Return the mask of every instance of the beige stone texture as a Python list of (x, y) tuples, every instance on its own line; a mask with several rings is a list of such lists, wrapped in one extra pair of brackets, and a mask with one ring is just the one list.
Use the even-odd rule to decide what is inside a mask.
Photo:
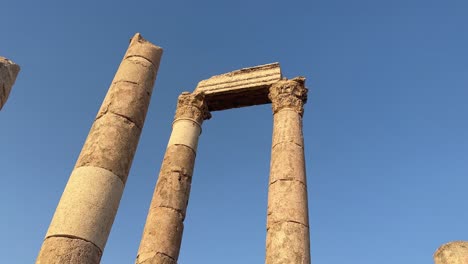
[(199, 82), (196, 88), (196, 92), (203, 91), (207, 95), (224, 91), (230, 91), (238, 89), (244, 89), (254, 87), (269, 85), (281, 80), (281, 71), (279, 63), (271, 63), (237, 70), (223, 74), (210, 77), (210, 78)]
[(83, 263), (90, 264), (96, 264), (100, 263), (102, 253), (101, 250), (91, 243), (78, 238), (66, 237), (50, 237), (45, 240), (42, 246), (40, 253), (37, 258), (36, 264), (83, 264)]
[(123, 82), (128, 82), (137, 84), (144, 89), (146, 85), (149, 91), (152, 87), (156, 77), (155, 69), (152, 63), (145, 59), (140, 57), (130, 57), (123, 60), (120, 65), (118, 69), (112, 82), (112, 84)]
[(304, 151), (302, 147), (290, 142), (286, 142), (284, 143), (276, 144), (272, 149), (270, 168), (270, 184), (279, 180), (293, 180), (301, 182), (306, 185), (306, 179), (305, 162), (303, 153)]
[(98, 113), (97, 119), (110, 112), (128, 119), (135, 124), (138, 128), (142, 129), (151, 97), (151, 92), (140, 89), (137, 84), (126, 82), (118, 82), (111, 87)]
[(155, 67), (155, 71), (158, 72), (159, 67), (161, 58), (163, 53), (163, 49), (149, 42), (142, 37), (140, 33), (136, 33), (132, 39), (130, 40), (130, 44), (124, 57), (124, 59), (132, 57), (141, 57), (146, 59), (152, 63)]
[(106, 114), (95, 121), (90, 131), (76, 164), (75, 169), (84, 166), (92, 166), (104, 168), (116, 174), (125, 184), (137, 146), (141, 131), (134, 123), (123, 117), (113, 114)]
[(187, 92), (183, 92), (178, 98), (176, 113), (174, 118), (175, 122), (181, 119), (187, 120), (191, 120), (195, 122), (201, 126), (203, 121), (211, 118), (211, 114), (208, 110), (205, 98), (205, 94), (203, 92), (191, 93)]
[(178, 103), (173, 125), (172, 132), (161, 168), (158, 180), (150, 207), (139, 248), (136, 263), (172, 263), (170, 259), (177, 261), (181, 244), (183, 229), (183, 225), (189, 198), (198, 140), (201, 133), (201, 125), (204, 120), (211, 117), (206, 105), (204, 93), (191, 93), (184, 92), (178, 98)]
[(86, 166), (77, 168), (73, 171), (66, 186), (47, 233), (46, 237), (64, 235), (77, 237), (93, 243), (103, 250), (112, 226), (120, 201), (123, 192), (124, 186), (120, 178), (108, 170), (96, 167), (90, 167)]
[(149, 255), (145, 255), (140, 258), (141, 257), (137, 258), (137, 259), (136, 263), (145, 264), (177, 264), (177, 261), (171, 258), (170, 257), (160, 253), (152, 253)]
[(434, 260), (435, 264), (468, 264), (468, 241), (453, 241), (455, 242), (450, 242), (439, 247), (434, 254)]
[(20, 67), (16, 64), (14, 63), (10, 60), (3, 57), (0, 57), (0, 110), (2, 109), (6, 102), (8, 98), (12, 88), (16, 80), (16, 78), (20, 70)]
[(275, 83), (270, 87), (268, 97), (271, 101), (272, 105), (272, 109), (274, 114), (283, 109), (287, 109), (294, 110), (302, 116), (304, 109), (304, 104), (306, 103), (308, 90), (305, 86), (305, 77), (296, 77), (292, 79), (283, 79)]
[[(115, 217), (143, 126), (159, 64), (162, 53), (162, 49), (144, 40), (140, 34), (136, 34), (133, 38), (94, 122), (58, 206), (47, 234), (45, 244), (55, 238), (79, 238), (94, 244), (103, 251)], [(48, 260), (60, 259), (59, 254), (63, 255), (86, 252), (86, 245), (75, 244), (77, 248), (60, 249), (60, 244), (56, 243), (42, 248), (39, 257), (48, 254)], [(75, 263), (96, 263), (85, 259)], [(65, 261), (59, 263), (69, 263)]]
[(151, 204), (151, 208), (162, 207), (171, 208), (181, 213), (183, 219), (184, 219), (189, 198), (192, 177), (195, 159), (195, 154), (192, 149), (182, 145), (172, 145), (167, 148), (158, 179), (157, 188), (155, 190)]
[(183, 145), (188, 147), (192, 149), (192, 150), (196, 150), (198, 145), (198, 139), (201, 133), (201, 129), (200, 125), (195, 122), (191, 120), (185, 119), (177, 119), (173, 124), (173, 131), (171, 134), (168, 144), (168, 146), (175, 145)]
[(282, 79), (281, 71), (279, 63), (270, 63), (272, 64), (261, 65), (249, 68), (245, 68), (220, 75), (217, 75), (205, 80), (200, 81), (194, 92), (205, 92), (207, 103), (210, 111), (223, 110), (227, 109), (262, 104), (266, 104), (270, 102), (268, 98), (268, 90), (271, 85)]
[(269, 185), (267, 229), (273, 223), (289, 221), (300, 223), (307, 227), (309, 222), (308, 215), (307, 192), (306, 184), (293, 180), (279, 180)]
[(282, 222), (270, 226), (267, 233), (266, 258), (266, 264), (310, 264), (309, 228), (301, 224), (292, 222)]
[(294, 111), (288, 109), (284, 109), (274, 114), (273, 131), (273, 136), (272, 143), (273, 147), (281, 143), (290, 142), (303, 147), (304, 143), (302, 131), (302, 117)]
[(170, 208), (160, 207), (152, 208), (149, 212), (145, 228), (140, 246), (136, 264), (145, 263), (146, 259), (153, 257), (156, 253), (160, 253), (166, 255), (175, 260), (177, 260), (179, 253), (182, 238), (183, 228), (183, 220), (181, 214), (177, 211)]
[(270, 169), (270, 180), (268, 195), (267, 235), (266, 248), (266, 264), (294, 263), (309, 264), (310, 260), (308, 205), (302, 125), (303, 106), (308, 92), (304, 87), (304, 79), (299, 77), (292, 80), (283, 79), (270, 87), (269, 99), (271, 99), (274, 116), (272, 150)]

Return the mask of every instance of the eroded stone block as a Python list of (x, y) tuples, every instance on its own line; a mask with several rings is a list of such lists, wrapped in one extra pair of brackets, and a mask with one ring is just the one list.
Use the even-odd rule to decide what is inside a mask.
[(270, 226), (267, 232), (267, 238), (266, 263), (271, 264), (310, 264), (309, 239), (309, 228), (299, 223), (289, 222), (282, 222)]
[(83, 166), (93, 166), (106, 169), (114, 173), (121, 178), (125, 184), (129, 172), (138, 143), (141, 131), (133, 122), (123, 117), (111, 113), (107, 113), (95, 121), (90, 131), (76, 164), (75, 168)]
[(77, 168), (73, 171), (68, 182), (55, 213), (46, 236), (46, 237), (66, 235), (84, 239), (95, 244), (103, 251), (117, 211), (123, 191), (124, 185), (118, 176), (107, 170), (102, 168), (85, 166)]
[(13, 85), (14, 85), (17, 76), (20, 70), (20, 67), (16, 64), (9, 60), (3, 57), (0, 57), (0, 111), (5, 104), (8, 98)]
[(279, 63), (272, 63), (248, 68), (245, 68), (220, 75), (217, 75), (205, 80), (200, 81), (196, 87), (195, 92), (204, 92), (206, 97), (208, 107), (210, 111), (224, 110), (232, 108), (271, 103), (268, 98), (269, 88), (272, 84), (282, 79), (281, 71)]
[(131, 57), (141, 57), (146, 59), (152, 63), (155, 67), (157, 73), (160, 63), (161, 57), (163, 53), (163, 49), (153, 44), (142, 37), (140, 33), (136, 33), (132, 39), (130, 40), (130, 44), (128, 49), (124, 57), (124, 59)]
[(306, 187), (303, 183), (293, 180), (284, 181), (280, 180), (269, 185), (268, 206), (268, 211), (267, 226), (280, 222), (284, 222), (288, 221), (300, 223), (308, 227), (308, 216), (307, 193)]
[(151, 96), (151, 89), (147, 90), (137, 84), (128, 82), (118, 82), (111, 86), (97, 115), (96, 119), (98, 119), (109, 112), (122, 116), (135, 123), (136, 126), (142, 130)]
[(270, 184), (277, 181), (282, 180), (294, 180), (306, 185), (306, 176), (304, 155), (304, 151), (302, 147), (290, 142), (275, 145), (272, 149), (272, 158), (270, 164), (270, 176), (269, 180)]
[(50, 237), (45, 240), (43, 244), (39, 255), (36, 261), (36, 264), (80, 264), (84, 263), (91, 264), (96, 264), (100, 263), (102, 253), (96, 246), (91, 243), (81, 239), (66, 237)]
[(437, 249), (437, 250), (434, 254), (434, 260), (435, 264), (468, 264), (468, 241), (455, 241), (443, 245)]
[(151, 253), (147, 254), (143, 253), (143, 254), (138, 256), (136, 262), (138, 264), (177, 264), (177, 262), (173, 259), (161, 253)]
[(167, 148), (158, 179), (157, 188), (156, 188), (151, 205), (152, 208), (161, 207), (171, 208), (180, 212), (185, 219), (185, 215), (189, 198), (192, 177), (195, 158), (195, 154), (193, 150), (183, 145), (172, 145)]
[(182, 238), (183, 228), (183, 222), (181, 214), (177, 211), (170, 208), (159, 207), (149, 211), (146, 224), (151, 226), (145, 226), (145, 230), (139, 250), (139, 258), (137, 263), (145, 263), (145, 256), (152, 256), (159, 252), (165, 255), (169, 256), (173, 259), (178, 259), (179, 252)]
[(273, 130), (273, 135), (272, 144), (274, 148), (277, 144), (290, 142), (303, 147), (304, 145), (303, 135), (302, 128), (302, 117), (295, 112), (285, 109), (280, 111), (274, 115)]

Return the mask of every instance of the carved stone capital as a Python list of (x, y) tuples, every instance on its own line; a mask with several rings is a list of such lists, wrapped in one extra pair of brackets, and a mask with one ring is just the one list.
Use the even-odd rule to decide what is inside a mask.
[(205, 99), (205, 94), (202, 92), (195, 93), (183, 92), (178, 98), (177, 111), (176, 109), (175, 120), (180, 119), (190, 119), (200, 124), (205, 120), (211, 118), (211, 115), (206, 104)]
[(307, 94), (308, 90), (305, 87), (305, 77), (297, 77), (290, 80), (286, 79), (281, 80), (273, 84), (270, 88), (268, 96), (272, 103), (273, 114), (285, 108), (291, 109), (297, 112), (302, 116), (304, 111), (303, 107), (307, 100)]

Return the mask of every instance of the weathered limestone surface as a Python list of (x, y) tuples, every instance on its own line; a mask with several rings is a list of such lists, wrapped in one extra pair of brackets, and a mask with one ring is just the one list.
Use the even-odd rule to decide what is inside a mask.
[(309, 228), (300, 224), (292, 222), (281, 222), (268, 227), (267, 238), (267, 243), (266, 245), (267, 249), (266, 264), (274, 263), (277, 264), (310, 264), (310, 255), (309, 232)]
[(172, 258), (165, 255), (161, 253), (156, 253), (156, 254), (146, 257), (144, 261), (138, 263), (145, 264), (177, 264), (177, 261), (173, 260)]
[(2, 109), (6, 102), (8, 98), (13, 85), (14, 85), (17, 76), (20, 70), (20, 67), (16, 64), (9, 60), (3, 57), (0, 57), (0, 110)]
[(105, 248), (104, 247), (113, 222), (112, 216), (116, 214), (123, 191), (124, 185), (120, 178), (108, 170), (97, 167), (79, 167), (73, 171), (63, 193), (52, 222), (47, 233), (46, 237), (63, 234), (81, 238), (87, 241), (91, 241), (101, 249)]
[(188, 203), (197, 147), (203, 120), (210, 118), (203, 93), (183, 93), (179, 98), (172, 132), (161, 168), (158, 180), (149, 210), (136, 261), (137, 264), (148, 263), (155, 264), (176, 263), (179, 255), (183, 230), (183, 224)]
[(307, 192), (302, 125), (303, 106), (306, 100), (307, 90), (304, 86), (305, 78), (299, 77), (291, 80), (281, 80), (271, 86), (269, 96), (272, 102), (272, 107), (274, 115), (274, 121), (268, 199), (267, 234), (266, 245), (266, 264), (288, 264), (295, 263), (306, 264), (310, 263), (310, 252), (309, 229)]
[(468, 264), (468, 241), (455, 241), (445, 244), (438, 248), (434, 254), (434, 260), (435, 264)]
[(282, 79), (281, 71), (279, 63), (273, 63), (262, 65), (238, 70), (220, 75), (214, 76), (206, 80), (200, 81), (194, 92), (204, 92), (206, 96), (206, 100), (210, 111), (214, 111), (247, 106), (270, 103), (268, 96), (270, 85)]
[(97, 119), (94, 123), (86, 140), (81, 153), (75, 166), (77, 168), (84, 166), (92, 166), (107, 169), (116, 175), (125, 183), (127, 178), (138, 142), (141, 131), (135, 124), (124, 117), (111, 113), (109, 113)]
[(52, 264), (75, 263), (99, 263), (102, 255), (101, 250), (95, 245), (82, 239), (69, 237), (49, 237), (44, 242), (41, 249), (36, 264)]
[(162, 53), (162, 49), (143, 39), (140, 34), (136, 34), (131, 40), (129, 47), (118, 70), (94, 122), (56, 210), (36, 263), (98, 263), (106, 243), (118, 208), (125, 184), (138, 143), (148, 107)]

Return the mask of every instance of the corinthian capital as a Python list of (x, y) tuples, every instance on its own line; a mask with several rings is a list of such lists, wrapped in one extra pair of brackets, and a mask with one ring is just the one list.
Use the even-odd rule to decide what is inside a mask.
[(305, 87), (305, 77), (297, 77), (290, 80), (286, 79), (281, 80), (273, 84), (270, 88), (268, 96), (272, 103), (272, 108), (274, 114), (282, 109), (286, 108), (291, 109), (297, 112), (302, 116), (303, 114), (303, 106), (307, 100), (307, 94), (308, 90)]
[(195, 93), (183, 92), (178, 98), (177, 111), (176, 109), (175, 120), (180, 119), (190, 119), (200, 124), (205, 120), (211, 118), (211, 115), (206, 104), (205, 99), (205, 94), (202, 92)]

